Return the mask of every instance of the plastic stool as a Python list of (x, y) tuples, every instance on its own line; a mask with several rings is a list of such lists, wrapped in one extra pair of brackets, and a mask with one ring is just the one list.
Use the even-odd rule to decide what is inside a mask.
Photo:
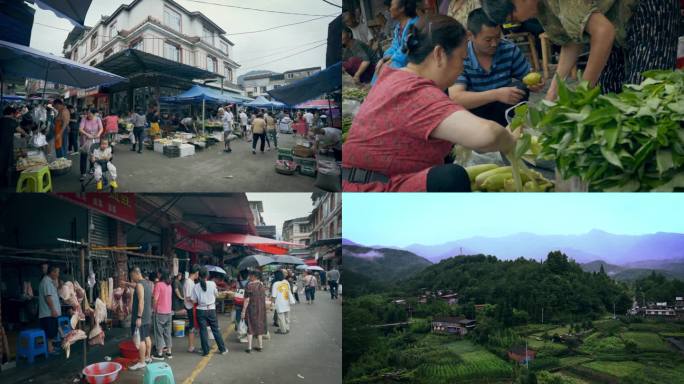
[[(58, 329), (61, 329), (64, 335), (68, 334), (71, 330), (70, 319), (68, 316), (61, 316), (57, 318), (58, 324)], [(57, 337), (57, 341), (61, 341), (62, 338), (60, 332), (58, 332)]]
[(48, 167), (46, 166), (40, 167), (30, 168), (22, 172), (17, 183), (16, 192), (48, 192), (52, 191), (51, 175)]
[(166, 363), (162, 362), (147, 364), (145, 371), (144, 376), (143, 384), (175, 384), (172, 368)]
[(44, 354), (47, 359), (48, 355), (47, 346), (47, 341), (45, 333), (42, 329), (31, 329), (20, 332), (17, 342), (17, 357), (26, 357), (29, 363), (34, 363), (34, 357), (39, 355)]

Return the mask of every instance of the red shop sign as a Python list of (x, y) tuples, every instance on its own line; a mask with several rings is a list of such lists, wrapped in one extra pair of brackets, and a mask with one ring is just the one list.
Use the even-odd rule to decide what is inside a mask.
[(118, 193), (114, 194), (106, 193), (74, 193), (67, 192), (63, 193), (56, 193), (56, 196), (86, 208), (94, 210), (112, 218), (134, 225), (136, 225), (136, 202), (134, 193)]

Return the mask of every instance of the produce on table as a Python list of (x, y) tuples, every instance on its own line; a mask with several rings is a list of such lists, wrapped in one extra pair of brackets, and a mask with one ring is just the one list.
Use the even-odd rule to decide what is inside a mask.
[[(494, 192), (516, 192), (516, 189), (512, 166), (499, 166), (495, 164), (482, 164), (465, 168), (471, 181), (471, 188), (473, 191)], [(529, 192), (543, 192), (550, 191), (553, 187), (553, 183), (543, 177), (540, 173), (523, 167), (520, 171), (520, 178), (522, 185), (520, 191)]]
[(64, 158), (59, 158), (48, 165), (49, 169), (52, 170), (59, 170), (67, 168), (71, 168), (72, 164), (72, 161), (68, 159)]
[(352, 87), (345, 87), (342, 92), (342, 95), (343, 99), (352, 100), (363, 102), (367, 95), (369, 91), (369, 90), (365, 89), (361, 89)]
[(349, 130), (351, 127), (353, 119), (351, 116), (343, 116), (342, 121), (342, 138), (343, 142), (345, 142), (348, 135)]
[(540, 131), (541, 157), (556, 162), (557, 171), (565, 180), (576, 176), (588, 184), (591, 191), (671, 191), (684, 188), (684, 71), (644, 71), (645, 80), (640, 85), (626, 85), (620, 94), (600, 95), (600, 88), (590, 88), (587, 82), (581, 82), (575, 89), (571, 89), (561, 80), (558, 85), (559, 101), (555, 102), (545, 101), (537, 107), (522, 111), (516, 119)]
[(523, 83), (528, 86), (535, 86), (541, 83), (542, 77), (540, 73), (535, 72), (531, 72), (522, 79)]

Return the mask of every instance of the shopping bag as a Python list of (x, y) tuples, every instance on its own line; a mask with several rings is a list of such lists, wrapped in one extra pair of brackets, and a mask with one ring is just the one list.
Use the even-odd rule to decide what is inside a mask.
[(244, 319), (241, 319), (238, 328), (238, 336), (241, 338), (247, 335), (248, 329), (247, 330), (247, 325)]
[(215, 340), (213, 333), (210, 326), (207, 326), (208, 340)]
[(33, 145), (37, 148), (39, 148), (47, 145), (48, 144), (45, 135), (39, 132), (33, 138)]
[(293, 305), (296, 304), (296, 301), (293, 294), (289, 294), (288, 297), (289, 295), (289, 304)]
[(137, 326), (136, 328), (133, 335), (133, 341), (136, 348), (139, 349), (141, 341), (140, 336), (139, 328)]
[(234, 305), (238, 306), (242, 306), (244, 302), (244, 289), (237, 289), (233, 299), (234, 301)]
[(132, 131), (129, 135), (129, 139), (131, 142), (131, 144), (136, 144), (136, 140), (135, 136), (133, 132)]

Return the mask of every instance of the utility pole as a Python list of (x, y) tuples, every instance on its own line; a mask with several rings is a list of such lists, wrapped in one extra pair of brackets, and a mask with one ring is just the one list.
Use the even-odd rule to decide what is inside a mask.
[(525, 346), (525, 357), (526, 367), (528, 370), (529, 372), (529, 366), (528, 349), (528, 343), (526, 339)]
[(615, 301), (613, 304), (613, 318), (615, 321), (616, 317), (615, 306)]
[(544, 308), (542, 307), (541, 323), (543, 324), (544, 322)]

